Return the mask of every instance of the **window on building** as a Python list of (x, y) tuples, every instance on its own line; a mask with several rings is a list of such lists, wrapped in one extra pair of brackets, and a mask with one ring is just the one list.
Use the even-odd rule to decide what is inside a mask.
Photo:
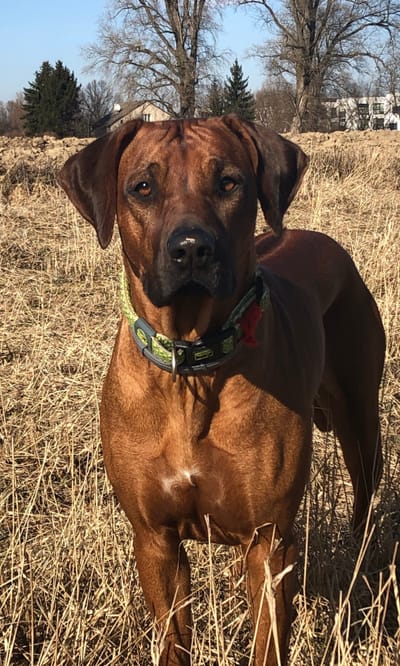
[(151, 114), (149, 113), (144, 113), (146, 114), (142, 114), (142, 119), (146, 122), (151, 122)]
[(369, 107), (368, 103), (359, 103), (358, 106), (358, 112), (360, 117), (365, 117), (369, 115)]
[(376, 130), (384, 129), (384, 119), (382, 118), (374, 118), (373, 123), (373, 129)]
[(400, 115), (400, 106), (395, 105), (393, 108), (392, 112), (395, 114)]
[(364, 118), (360, 118), (358, 122), (358, 129), (361, 130), (365, 130), (369, 128), (369, 121), (368, 117)]
[(388, 126), (389, 130), (397, 130), (398, 128), (398, 124), (393, 122), (391, 124), (390, 122)]
[(330, 111), (330, 115), (332, 119), (337, 118), (337, 108), (335, 107), (331, 107)]
[(340, 110), (339, 108), (339, 129), (341, 130), (345, 130), (346, 128), (346, 111), (344, 110)]
[(376, 114), (383, 114), (384, 112), (384, 107), (383, 103), (373, 103), (373, 113)]

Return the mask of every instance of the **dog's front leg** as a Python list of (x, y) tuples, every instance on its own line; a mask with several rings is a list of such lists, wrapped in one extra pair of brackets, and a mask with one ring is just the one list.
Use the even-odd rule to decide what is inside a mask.
[[(190, 654), (192, 621), (190, 603), (190, 567), (184, 547), (175, 531), (164, 528), (162, 532), (145, 531), (137, 533), (135, 541), (135, 556), (141, 583), (148, 607), (155, 620), (153, 660), (161, 666), (187, 666), (191, 663)], [(157, 655), (161, 651), (161, 656), (158, 662)]]
[(293, 612), (292, 605), (295, 586), (295, 578), (292, 570), (297, 556), (297, 549), (293, 541), (285, 541), (280, 538), (277, 528), (271, 527), (260, 529), (250, 546), (243, 548), (247, 564), (248, 580), (248, 588), (253, 617), (255, 643), (253, 647), (254, 661), (255, 666), (284, 666), (287, 662), (288, 643)]

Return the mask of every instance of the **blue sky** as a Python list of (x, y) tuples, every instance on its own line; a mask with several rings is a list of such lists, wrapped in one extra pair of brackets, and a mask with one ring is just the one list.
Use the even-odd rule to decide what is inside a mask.
[[(102, 15), (107, 4), (106, 0), (9, 0), (3, 0), (1, 9), (0, 32), (0, 101), (5, 102), (14, 98), (32, 79), (44, 60), (48, 60), (52, 64), (59, 60), (74, 72), (80, 83), (84, 84), (95, 78), (102, 78), (101, 73), (84, 74), (86, 62), (81, 52), (82, 47), (96, 40), (98, 20)], [(264, 77), (260, 64), (254, 59), (246, 59), (245, 55), (248, 48), (262, 40), (255, 27), (253, 17), (242, 9), (237, 11), (230, 8), (224, 10), (224, 28), (218, 39), (218, 47), (222, 50), (230, 49), (232, 62), (236, 56), (242, 64), (245, 76), (249, 78), (249, 85), (254, 90), (260, 87)], [(228, 72), (223, 72), (224, 77)]]

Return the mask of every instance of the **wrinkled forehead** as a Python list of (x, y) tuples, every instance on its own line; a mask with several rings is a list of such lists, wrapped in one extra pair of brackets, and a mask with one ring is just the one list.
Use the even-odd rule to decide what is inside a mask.
[(167, 161), (171, 164), (183, 161), (193, 168), (212, 158), (222, 162), (251, 167), (249, 156), (246, 148), (241, 141), (221, 120), (215, 119), (199, 120), (176, 120), (146, 123), (140, 128), (132, 142), (126, 148), (123, 155), (123, 162), (143, 166), (154, 162)]

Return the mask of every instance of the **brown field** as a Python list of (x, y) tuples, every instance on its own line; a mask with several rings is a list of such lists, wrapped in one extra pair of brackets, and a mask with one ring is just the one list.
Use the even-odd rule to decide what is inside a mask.
[[(104, 472), (98, 428), (99, 394), (119, 318), (117, 279), (120, 261), (117, 239), (106, 253), (98, 248), (93, 230), (81, 220), (55, 182), (55, 173), (65, 158), (86, 142), (73, 139), (0, 139), (0, 606), (0, 664), (6, 666), (19, 664), (65, 666), (146, 665), (157, 659), (158, 647), (137, 580), (130, 527), (116, 502)], [(398, 666), (400, 662), (400, 583), (395, 570), (399, 564), (400, 514), (400, 132), (361, 132), (300, 136), (299, 142), (311, 157), (311, 165), (300, 193), (286, 217), (287, 226), (323, 230), (341, 242), (351, 253), (380, 307), (388, 338), (387, 362), (381, 396), (385, 469), (373, 520), (361, 547), (350, 536), (349, 521), (352, 494), (334, 436), (316, 436), (311, 478), (297, 521), (301, 555), (298, 570), (297, 614), (291, 642), (291, 666)], [(233, 549), (191, 544), (188, 551), (192, 560), (195, 628), (193, 665), (236, 665), (242, 655), (251, 655), (250, 622), (242, 583), (235, 585), (238, 553)]]

